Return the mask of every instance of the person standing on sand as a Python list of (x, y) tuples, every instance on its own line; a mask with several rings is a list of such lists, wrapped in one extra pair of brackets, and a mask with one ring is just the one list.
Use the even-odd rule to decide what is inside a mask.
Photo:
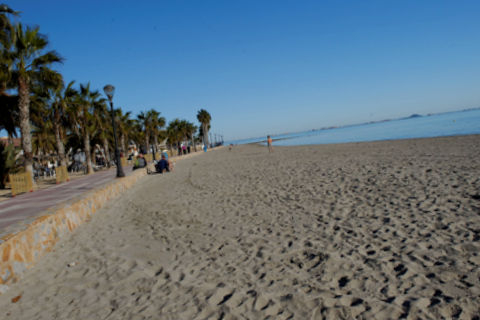
[(269, 134), (267, 137), (267, 142), (268, 148), (270, 153), (273, 152), (272, 139)]

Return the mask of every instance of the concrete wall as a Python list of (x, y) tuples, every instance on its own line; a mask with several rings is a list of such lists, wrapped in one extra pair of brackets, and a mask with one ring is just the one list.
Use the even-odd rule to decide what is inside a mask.
[(70, 233), (81, 224), (86, 221), (108, 201), (116, 197), (135, 184), (137, 180), (146, 175), (146, 170), (139, 170), (126, 177), (121, 179), (117, 179), (101, 187), (85, 193), (74, 199), (48, 210), (28, 224), (19, 226), (17, 230), (12, 233), (2, 237), (0, 245), (0, 293), (5, 292), (8, 288), (8, 284), (16, 281), (21, 274), (27, 269), (32, 267), (41, 257), (51, 250), (60, 238)]

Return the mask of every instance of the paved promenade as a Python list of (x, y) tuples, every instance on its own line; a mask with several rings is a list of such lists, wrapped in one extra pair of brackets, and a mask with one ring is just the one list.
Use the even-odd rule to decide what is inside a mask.
[[(69, 200), (84, 193), (109, 182), (116, 179), (116, 167), (108, 170), (97, 172), (91, 175), (87, 175), (77, 179), (33, 192), (21, 194), (13, 198), (0, 202), (0, 234), (7, 227), (18, 222), (27, 220), (29, 218), (33, 217), (47, 209)], [(130, 175), (133, 171), (131, 165), (124, 168), (126, 176)]]

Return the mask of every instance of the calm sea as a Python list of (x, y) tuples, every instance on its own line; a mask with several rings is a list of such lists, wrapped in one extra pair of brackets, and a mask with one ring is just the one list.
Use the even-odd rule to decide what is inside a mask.
[[(383, 122), (348, 126), (337, 128), (302, 132), (273, 136), (274, 141), (274, 145), (288, 146), (295, 145), (324, 144), (355, 142), (404, 139), (462, 135), (476, 134), (480, 134), (480, 108), (475, 110), (461, 111), (425, 116), (394, 120)], [(257, 138), (233, 141), (234, 144), (240, 144), (264, 142), (266, 137)]]

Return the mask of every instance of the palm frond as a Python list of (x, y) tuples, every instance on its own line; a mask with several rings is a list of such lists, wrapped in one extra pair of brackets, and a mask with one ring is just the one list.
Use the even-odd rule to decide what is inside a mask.
[(32, 64), (31, 64), (33, 68), (38, 68), (54, 63), (61, 63), (65, 60), (55, 51), (50, 51), (46, 53), (34, 59), (33, 58)]
[(4, 14), (5, 13), (10, 14), (16, 16), (20, 16), (18, 15), (22, 12), (18, 11), (15, 11), (5, 4), (0, 4), (0, 14)]

